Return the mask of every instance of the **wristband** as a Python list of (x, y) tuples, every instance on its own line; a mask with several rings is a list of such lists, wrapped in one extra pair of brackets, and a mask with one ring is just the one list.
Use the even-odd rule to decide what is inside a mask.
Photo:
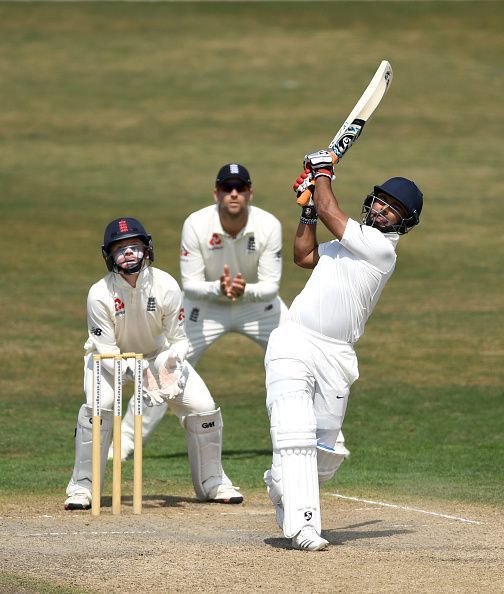
[(308, 225), (313, 225), (317, 223), (318, 215), (317, 211), (313, 205), (311, 205), (302, 207), (302, 213), (300, 219), (300, 223)]
[(330, 169), (320, 169), (314, 172), (314, 178), (320, 177), (322, 176), (327, 177), (332, 180), (333, 175), (333, 171)]

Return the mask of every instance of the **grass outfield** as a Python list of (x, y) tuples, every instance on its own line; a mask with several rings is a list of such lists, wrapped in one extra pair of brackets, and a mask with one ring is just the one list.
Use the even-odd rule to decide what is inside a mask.
[[(392, 62), (395, 82), (357, 144), (338, 167), (335, 189), (350, 216), (359, 217), (361, 201), (373, 184), (396, 174), (414, 178), (426, 194), (421, 226), (400, 242), (398, 266), (357, 348), (361, 377), (352, 392), (344, 431), (352, 456), (327, 488), (356, 496), (376, 494), (394, 499), (435, 498), (502, 505), (504, 390), (502, 280), (502, 108), (503, 2), (166, 3), (0, 3), (0, 191), (6, 260), (2, 277), (0, 464), (0, 496), (11, 499), (40, 491), (62, 500), (73, 462), (73, 429), (82, 397), (82, 346), (85, 340), (85, 300), (89, 286), (106, 272), (99, 250), (106, 222), (123, 214), (140, 218), (154, 238), (157, 265), (178, 277), (178, 247), (181, 224), (189, 213), (210, 203), (214, 175), (223, 163), (236, 160), (249, 166), (254, 182), (256, 204), (274, 213), (283, 222), (285, 263), (281, 294), (289, 304), (308, 277), (291, 262), (291, 244), (299, 213), (290, 189), (305, 153), (327, 143), (350, 111), (382, 59)], [(228, 336), (206, 353), (198, 368), (222, 408), (225, 423), (224, 465), (233, 480), (246, 490), (262, 489), (261, 474), (271, 461), (261, 350), (239, 336)], [(183, 431), (171, 416), (144, 448), (145, 495), (191, 493)], [(124, 467), (125, 479), (131, 479), (132, 462)]]

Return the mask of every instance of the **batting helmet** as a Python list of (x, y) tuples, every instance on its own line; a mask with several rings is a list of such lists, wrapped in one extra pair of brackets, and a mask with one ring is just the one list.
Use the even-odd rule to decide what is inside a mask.
[[(104, 239), (102, 247), (102, 253), (109, 271), (119, 272), (111, 253), (111, 248), (114, 243), (121, 240), (129, 238), (140, 238), (146, 247), (149, 263), (154, 262), (154, 254), (152, 238), (146, 231), (142, 224), (136, 219), (129, 217), (124, 217), (111, 221), (107, 226), (104, 233)], [(127, 272), (132, 273), (138, 272), (143, 266), (144, 259), (143, 257), (135, 269), (131, 269)]]
[(367, 216), (369, 213), (371, 204), (377, 193), (384, 193), (392, 197), (403, 205), (407, 212), (407, 216), (403, 217), (399, 224), (391, 226), (390, 230), (402, 234), (409, 232), (413, 227), (419, 224), (419, 219), (423, 204), (423, 194), (416, 184), (411, 180), (401, 177), (393, 177), (378, 186), (374, 186), (374, 193), (367, 197), (363, 205), (363, 213), (365, 213), (364, 222), (370, 224)]

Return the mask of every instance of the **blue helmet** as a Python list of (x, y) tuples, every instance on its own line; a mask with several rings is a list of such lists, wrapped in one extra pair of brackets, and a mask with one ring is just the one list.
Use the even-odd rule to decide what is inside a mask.
[(402, 204), (407, 212), (407, 216), (403, 216), (399, 224), (391, 226), (391, 229), (383, 229), (384, 232), (394, 231), (400, 234), (404, 234), (408, 232), (415, 226), (419, 224), (419, 219), (423, 204), (423, 194), (416, 184), (411, 180), (401, 177), (394, 177), (389, 179), (379, 186), (374, 186), (374, 193), (368, 196), (363, 204), (364, 224), (372, 224), (372, 220), (368, 216), (370, 212), (372, 202), (378, 193), (384, 193), (392, 197)]
[[(154, 255), (152, 238), (146, 231), (142, 224), (136, 219), (129, 217), (123, 217), (114, 220), (107, 225), (104, 234), (104, 239), (102, 247), (102, 253), (109, 271), (118, 272), (118, 268), (115, 263), (111, 253), (112, 244), (118, 241), (129, 238), (140, 238), (147, 248), (147, 252), (149, 263), (154, 262)], [(139, 271), (143, 267), (144, 257), (136, 267), (125, 272), (131, 274)]]

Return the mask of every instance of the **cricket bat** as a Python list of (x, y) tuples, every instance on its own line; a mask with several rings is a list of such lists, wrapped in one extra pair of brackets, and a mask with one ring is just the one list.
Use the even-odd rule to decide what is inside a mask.
[[(348, 150), (360, 136), (365, 125), (376, 109), (385, 95), (392, 81), (393, 75), (392, 67), (388, 61), (383, 60), (377, 70), (366, 89), (351, 112), (350, 113), (337, 133), (329, 144), (328, 149), (332, 154), (334, 164), (336, 164), (341, 160)], [(302, 206), (306, 205), (312, 194), (312, 190), (308, 187), (313, 185), (314, 182), (310, 174), (306, 179), (298, 190), (298, 194), (297, 203)]]

